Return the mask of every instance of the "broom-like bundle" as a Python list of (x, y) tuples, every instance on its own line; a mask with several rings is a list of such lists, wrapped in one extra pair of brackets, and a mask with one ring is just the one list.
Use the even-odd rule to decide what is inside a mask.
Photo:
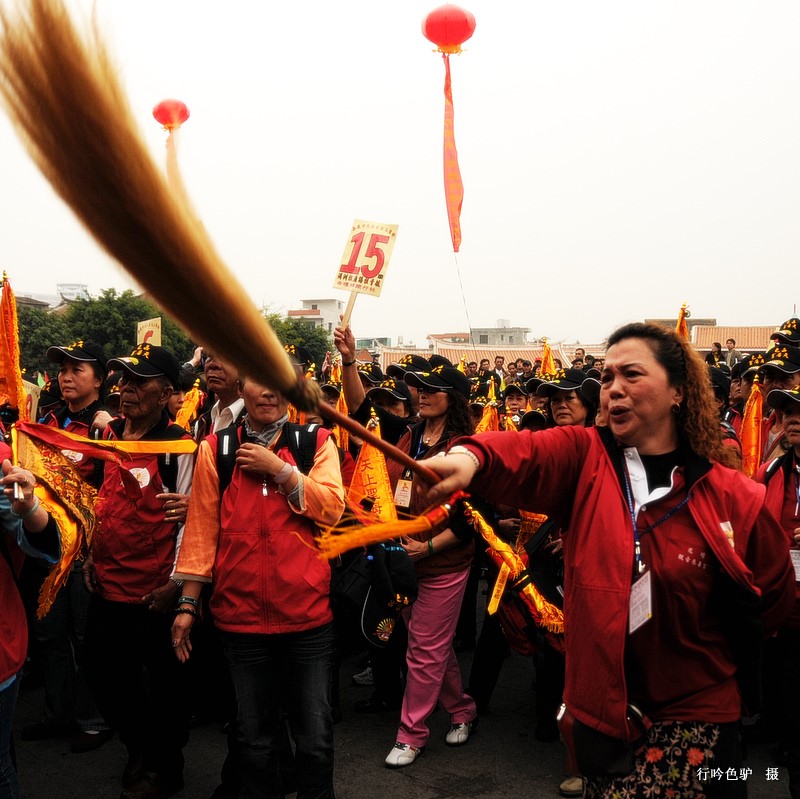
[(12, 120), (38, 167), (101, 245), (130, 272), (166, 312), (179, 319), (197, 342), (213, 343), (214, 350), (237, 365), (241, 371), (284, 393), (299, 408), (315, 407), (317, 385), (300, 379), (275, 334), (248, 298), (244, 290), (223, 261), (182, 195), (172, 191), (153, 161), (139, 133), (117, 73), (95, 25), (85, 39), (79, 35), (60, 0), (24, 0), (14, 15), (0, 8), (0, 92)]
[(199, 219), (194, 215), (184, 191), (172, 191), (144, 145), (114, 66), (95, 25), (85, 40), (79, 35), (60, 0), (20, 0), (16, 16), (0, 7), (0, 95), (16, 128), (40, 170), (104, 249), (110, 253), (148, 292), (162, 308), (180, 322), (197, 342), (209, 344), (243, 373), (284, 393), (299, 410), (316, 410), (398, 460), (434, 484), (438, 479), (434, 473), (322, 402), (318, 385), (297, 372), (273, 330), (247, 297), (246, 292), (219, 256)]

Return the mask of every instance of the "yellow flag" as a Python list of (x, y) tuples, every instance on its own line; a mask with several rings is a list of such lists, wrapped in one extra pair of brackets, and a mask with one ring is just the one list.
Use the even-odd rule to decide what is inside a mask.
[(7, 402), (13, 407), (18, 409), (20, 419), (26, 422), (29, 418), (27, 399), (20, 367), (19, 336), (17, 310), (15, 296), (5, 271), (2, 280), (2, 295), (0, 299), (0, 402)]
[(76, 557), (88, 553), (95, 527), (95, 517), (94, 506), (97, 492), (89, 483), (83, 480), (69, 459), (64, 456), (60, 449), (40, 439), (35, 439), (15, 426), (12, 430), (12, 444), (18, 464), (33, 473), (37, 479), (36, 494), (42, 505), (54, 518), (60, 531), (61, 551), (61, 560), (54, 565), (41, 587), (36, 617), (41, 618), (49, 611), (58, 592), (67, 580)]
[(740, 433), (742, 452), (742, 469), (750, 478), (754, 475), (760, 464), (762, 448), (763, 393), (757, 374), (752, 384), (752, 389), (745, 406)]
[(690, 316), (686, 303), (683, 303), (680, 310), (676, 326), (676, 333), (687, 340), (689, 339), (689, 335), (688, 326), (686, 320)]
[(200, 380), (197, 379), (192, 388), (185, 396), (184, 401), (176, 417), (176, 424), (189, 432), (192, 422), (197, 418), (199, 409), (205, 393), (200, 390)]
[(497, 431), (499, 430), (499, 419), (496, 407), (489, 402), (484, 408), (482, 417), (475, 429), (475, 434), (484, 432)]
[(540, 376), (550, 376), (555, 374), (557, 370), (556, 369), (554, 360), (550, 346), (545, 337), (544, 341), (542, 361), (540, 369)]
[(466, 375), (467, 371), (466, 363), (466, 355), (462, 354), (461, 358), (457, 367), (457, 368), (461, 373)]
[[(393, 499), (391, 485), (383, 453), (371, 444), (365, 441), (357, 458), (353, 477), (347, 495), (348, 505), (363, 524), (379, 522), (385, 523), (397, 521), (397, 514)], [(380, 436), (380, 426), (376, 417), (370, 421), (369, 426), (376, 435)]]

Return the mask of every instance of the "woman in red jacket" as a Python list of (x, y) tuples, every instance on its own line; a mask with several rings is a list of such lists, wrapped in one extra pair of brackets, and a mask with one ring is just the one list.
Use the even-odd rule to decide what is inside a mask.
[(221, 636), (236, 695), (241, 799), (263, 799), (284, 794), (278, 759), (283, 726), (282, 710), (287, 710), (296, 753), (298, 799), (333, 798), (333, 723), (330, 700), (333, 641), (332, 613), (329, 600), (330, 566), (318, 556), (313, 540), (319, 525), (334, 525), (345, 507), (338, 452), (329, 431), (316, 427), (312, 465), (302, 463), (302, 449), (293, 448), (293, 438), (304, 434), (298, 426), (287, 427), (287, 399), (247, 377), (242, 389), (246, 414), (239, 429), (235, 465), (228, 485), (222, 487), (217, 448), (230, 442), (214, 433), (200, 444), (187, 519), (175, 574), (184, 587), (173, 628), (173, 647), (181, 662), (190, 658), (190, 634), (203, 583), (212, 583), (210, 608)]
[(688, 343), (671, 331), (652, 325), (630, 324), (611, 334), (601, 380), (601, 414), (609, 427), (587, 428), (571, 426), (515, 436), (488, 434), (458, 441), (445, 458), (433, 459), (429, 465), (445, 479), (430, 491), (431, 502), (469, 485), (490, 501), (504, 501), (568, 520), (564, 539), (566, 679), (562, 731), (588, 781), (586, 796), (739, 796), (743, 782), (714, 780), (713, 769), (740, 770), (739, 725), (743, 701), (752, 703), (757, 678), (751, 670), (762, 636), (775, 630), (793, 605), (794, 583), (786, 536), (764, 500), (764, 490), (728, 466), (732, 453), (724, 447), (705, 365)]

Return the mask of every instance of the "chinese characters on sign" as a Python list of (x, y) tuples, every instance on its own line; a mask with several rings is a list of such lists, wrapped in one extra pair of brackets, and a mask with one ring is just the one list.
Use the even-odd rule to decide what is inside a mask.
[(348, 291), (379, 296), (398, 231), (398, 225), (378, 223), (355, 219), (353, 224), (333, 287)]

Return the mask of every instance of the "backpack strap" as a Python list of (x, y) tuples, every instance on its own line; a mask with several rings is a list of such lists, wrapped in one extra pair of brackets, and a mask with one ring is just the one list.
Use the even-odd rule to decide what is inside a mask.
[(316, 424), (296, 424), (287, 422), (281, 435), (283, 440), (276, 446), (276, 450), (280, 448), (281, 443), (285, 443), (292, 455), (299, 469), (304, 475), (308, 475), (313, 465), (317, 449), (317, 433), (320, 426)]
[[(162, 453), (157, 456), (158, 462), (158, 471), (163, 486), (166, 492), (174, 494), (177, 490), (178, 464), (179, 455), (172, 453)], [(164, 440), (179, 440), (185, 437), (185, 430), (174, 424), (170, 424), (163, 437)]]
[(238, 433), (239, 428), (236, 422), (217, 433), (216, 464), (219, 481), (219, 493), (220, 499), (231, 482), (235, 464), (236, 452), (239, 444)]

